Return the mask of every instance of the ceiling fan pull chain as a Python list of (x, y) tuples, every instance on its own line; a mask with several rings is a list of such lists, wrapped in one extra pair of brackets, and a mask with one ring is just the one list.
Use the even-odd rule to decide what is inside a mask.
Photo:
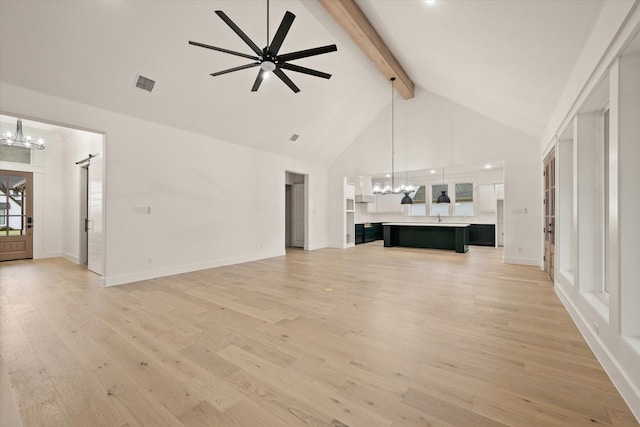
[(270, 45), (269, 34), (269, 0), (267, 0), (267, 39), (266, 46), (268, 46)]

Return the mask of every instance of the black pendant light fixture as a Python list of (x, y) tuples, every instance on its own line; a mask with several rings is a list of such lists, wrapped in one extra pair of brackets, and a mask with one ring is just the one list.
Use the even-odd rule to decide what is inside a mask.
[(408, 179), (408, 170), (406, 173), (406, 180), (407, 186), (403, 188), (404, 196), (401, 201), (402, 206), (403, 205), (412, 205), (414, 200), (410, 197), (410, 193), (414, 191), (411, 186), (408, 185), (409, 180)]
[(404, 193), (404, 197), (402, 198), (401, 203), (403, 205), (411, 205), (413, 204), (413, 200), (410, 196), (410, 192), (409, 191), (405, 191)]
[[(438, 196), (437, 203), (439, 204), (444, 203), (448, 204), (452, 202), (451, 201), (448, 195), (446, 190), (441, 190), (441, 194)], [(444, 167), (443, 169), (443, 187), (444, 185)]]
[[(394, 101), (395, 97), (395, 91), (394, 84), (396, 77), (390, 77), (391, 85), (391, 129), (392, 163), (392, 167), (391, 180), (392, 178), (391, 191), (393, 194), (398, 193), (395, 186), (395, 171), (394, 167), (395, 161), (395, 127), (394, 129), (395, 121), (395, 105)], [(404, 196), (401, 201), (401, 205), (413, 204), (413, 201), (409, 194), (414, 190), (408, 189), (401, 191), (404, 192)]]

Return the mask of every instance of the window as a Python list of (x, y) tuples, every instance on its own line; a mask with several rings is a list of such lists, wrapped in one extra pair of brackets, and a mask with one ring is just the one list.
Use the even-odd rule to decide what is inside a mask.
[(473, 198), (473, 183), (455, 183), (455, 195), (454, 216), (473, 216), (474, 207)]
[(609, 290), (608, 271), (608, 265), (609, 259), (608, 255), (609, 251), (609, 171), (609, 108), (603, 113), (603, 152), (604, 150), (603, 157), (603, 207), (604, 211), (603, 218), (603, 241), (602, 250), (603, 248), (602, 259), (603, 264), (602, 273), (602, 282), (603, 284), (602, 289), (605, 294), (608, 294)]
[(432, 199), (431, 202), (431, 215), (434, 216), (438, 215), (443, 216), (449, 216), (449, 208), (450, 204), (444, 204), (446, 203), (438, 204), (436, 203), (438, 198), (442, 191), (448, 191), (448, 184), (439, 184), (431, 186)]
[(6, 146), (2, 145), (4, 146), (0, 146), (0, 159), (9, 162), (27, 164), (31, 164), (31, 150), (19, 147), (11, 146)]
[(7, 208), (7, 204), (5, 203), (0, 202), (0, 226), (2, 226), (6, 225), (6, 218)]
[(414, 195), (413, 200), (413, 204), (409, 206), (409, 216), (427, 216), (426, 207), (426, 202), (425, 198), (426, 194), (426, 190), (425, 186), (419, 186)]

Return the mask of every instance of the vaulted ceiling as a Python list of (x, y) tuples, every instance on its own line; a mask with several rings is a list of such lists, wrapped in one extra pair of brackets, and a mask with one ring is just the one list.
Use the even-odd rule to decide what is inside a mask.
[[(296, 61), (300, 65), (332, 73), (330, 81), (292, 72), (288, 74), (301, 90), (297, 95), (275, 78), (265, 82), (255, 94), (250, 91), (257, 72), (255, 68), (211, 78), (210, 73), (251, 62), (238, 57), (188, 45), (189, 39), (251, 54), (247, 47), (213, 11), (222, 10), (261, 47), (266, 41), (266, 0), (156, 1), (95, 0), (91, 1), (26, 1), (0, 0), (0, 77), (1, 81), (247, 146), (315, 163), (328, 164), (389, 104), (389, 83), (318, 2), (307, 0), (272, 0), (270, 6), (270, 31), (273, 35), (287, 9), (297, 17), (282, 47), (282, 53), (335, 43), (339, 51)], [(432, 5), (420, 0), (357, 0), (359, 6), (415, 83), (418, 95), (424, 89), (450, 99), (535, 138), (539, 138), (603, 4), (597, 0), (440, 0)], [(138, 73), (157, 81), (151, 95), (133, 87)], [(295, 143), (288, 140), (294, 133), (301, 136)]]

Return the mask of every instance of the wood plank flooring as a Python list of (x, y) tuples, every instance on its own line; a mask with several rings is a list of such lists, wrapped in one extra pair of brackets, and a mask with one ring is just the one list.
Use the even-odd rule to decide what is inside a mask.
[(639, 426), (632, 414), (591, 352), (554, 293), (551, 283), (539, 268), (501, 264), (501, 249), (474, 247), (466, 254), (431, 250), (383, 247), (380, 241), (345, 250), (289, 251), (286, 256), (102, 289), (93, 274), (63, 259), (0, 262), (0, 352), (23, 426), (247, 426), (364, 426)]

